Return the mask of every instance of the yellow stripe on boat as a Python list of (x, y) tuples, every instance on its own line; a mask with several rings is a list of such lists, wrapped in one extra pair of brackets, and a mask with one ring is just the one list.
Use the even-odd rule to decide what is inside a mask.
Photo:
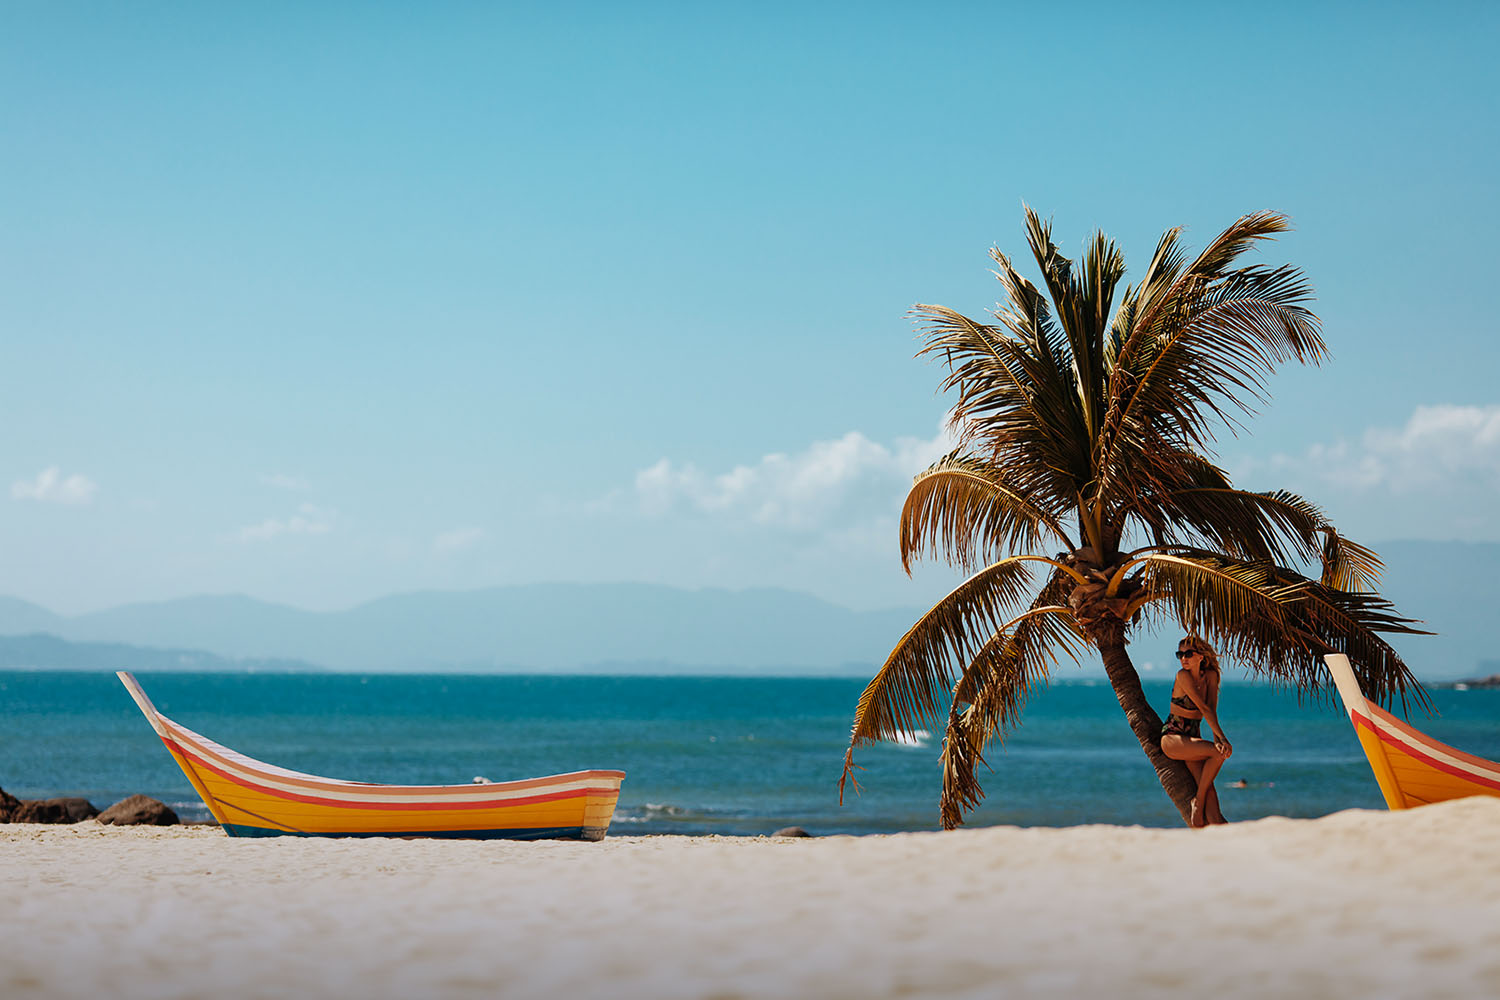
[(264, 763), (216, 743), (159, 714), (131, 674), (118, 671), (121, 680), (216, 820), (232, 835), (403, 836), (528, 839), (551, 838), (602, 840), (612, 818), (625, 772), (614, 770), (590, 770), (507, 782), (455, 785), (390, 785), (325, 778)]
[(1500, 764), (1466, 753), (1430, 737), (1366, 699), (1349, 662), (1344, 654), (1329, 654), (1324, 657), (1389, 809), (1401, 809), (1475, 795), (1500, 796)]

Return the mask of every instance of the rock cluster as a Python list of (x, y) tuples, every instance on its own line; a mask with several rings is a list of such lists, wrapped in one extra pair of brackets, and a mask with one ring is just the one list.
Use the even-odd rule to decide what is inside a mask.
[(141, 795), (133, 795), (112, 806), (102, 813), (86, 799), (77, 797), (64, 797), (41, 800), (19, 800), (0, 789), (0, 823), (71, 824), (94, 818), (102, 823), (120, 825), (174, 825), (180, 822), (174, 811), (160, 801)]
[(100, 811), (84, 798), (65, 797), (42, 800), (23, 801), (12, 814), (10, 822), (21, 823), (68, 824), (79, 822), (98, 815)]

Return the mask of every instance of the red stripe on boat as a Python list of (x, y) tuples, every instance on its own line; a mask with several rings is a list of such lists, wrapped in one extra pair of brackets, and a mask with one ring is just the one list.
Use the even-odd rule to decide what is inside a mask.
[(1378, 706), (1367, 704), (1372, 718), (1389, 725), (1406, 735), (1411, 741), (1421, 745), (1439, 747), (1449, 755), (1488, 772), (1500, 775), (1500, 765), (1493, 761), (1464, 752), (1435, 739), (1429, 735), (1420, 731)]
[[(1400, 750), (1405, 753), (1442, 772), (1478, 785), (1500, 790), (1500, 779), (1479, 775), (1449, 763), (1435, 759), (1416, 747), (1384, 731), (1371, 720), (1357, 712), (1351, 711), (1351, 715), (1358, 724), (1362, 724), (1373, 733), (1383, 742)], [(1451, 751), (1456, 756), (1461, 756), (1478, 762), (1483, 760), (1457, 751)], [(1450, 751), (1446, 744), (1440, 744), (1446, 753)], [(1495, 771), (1488, 769), (1492, 775)], [(1434, 743), (1439, 741), (1429, 740)]]

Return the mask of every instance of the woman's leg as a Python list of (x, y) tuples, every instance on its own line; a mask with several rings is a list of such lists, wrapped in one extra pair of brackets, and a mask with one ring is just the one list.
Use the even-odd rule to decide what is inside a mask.
[(1211, 785), (1208, 794), (1206, 813), (1207, 819), (1210, 824), (1218, 825), (1229, 823), (1222, 813), (1219, 802), (1219, 797), (1215, 786)]
[(1190, 815), (1190, 826), (1201, 827), (1208, 825), (1209, 810), (1208, 806), (1209, 794), (1213, 794), (1213, 812), (1222, 822), (1222, 815), (1218, 813), (1217, 793), (1213, 788), (1213, 780), (1225, 760), (1211, 741), (1177, 734), (1169, 734), (1162, 737), (1161, 747), (1165, 756), (1186, 762), (1197, 784), (1197, 790)]
[[(1228, 822), (1223, 815), (1220, 806), (1216, 785), (1211, 785), (1206, 800), (1205, 817), (1209, 825), (1220, 825)], [(1191, 772), (1195, 786), (1202, 776), (1203, 760), (1184, 761)]]
[(1162, 737), (1160, 746), (1164, 754), (1170, 758), (1186, 762), (1191, 766), (1193, 762), (1199, 762), (1219, 755), (1212, 742), (1203, 739), (1176, 734), (1167, 734)]
[(1226, 759), (1210, 744), (1211, 756), (1203, 758), (1202, 771), (1199, 777), (1197, 793), (1193, 802), (1192, 825), (1202, 827), (1208, 825), (1207, 811), (1209, 794), (1214, 792), (1213, 781)]

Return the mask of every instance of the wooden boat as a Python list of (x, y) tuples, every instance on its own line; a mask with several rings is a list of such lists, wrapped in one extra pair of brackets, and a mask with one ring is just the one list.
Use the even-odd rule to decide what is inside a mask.
[(1476, 795), (1500, 796), (1500, 763), (1470, 755), (1436, 740), (1365, 699), (1346, 655), (1332, 654), (1324, 657), (1389, 808), (1394, 810)]
[(116, 673), (216, 820), (230, 836), (249, 837), (291, 835), (341, 837), (400, 837), (600, 840), (605, 837), (625, 774), (617, 770), (588, 770), (518, 781), (456, 785), (390, 785), (330, 779), (266, 764), (220, 745), (160, 715), (131, 673)]

